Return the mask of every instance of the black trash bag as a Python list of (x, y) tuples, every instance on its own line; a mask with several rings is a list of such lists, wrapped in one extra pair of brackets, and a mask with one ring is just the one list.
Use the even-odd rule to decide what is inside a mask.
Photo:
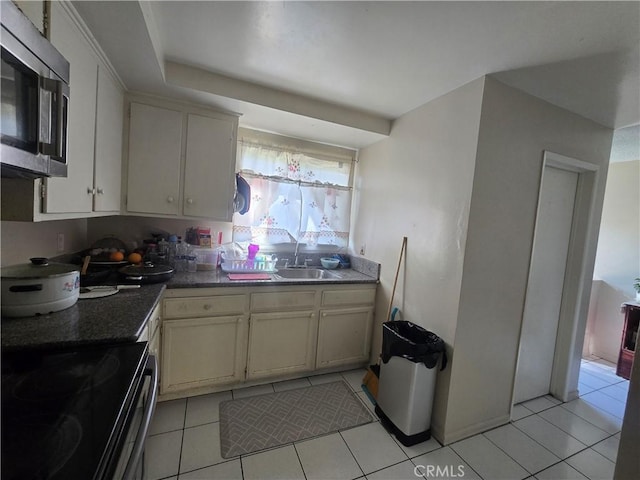
[(406, 359), (414, 363), (424, 363), (427, 368), (431, 369), (435, 367), (442, 353), (442, 360), (441, 371), (445, 368), (447, 363), (447, 359), (444, 341), (437, 335), (409, 321), (390, 321), (383, 323), (383, 341), (381, 359), (386, 364), (392, 356), (398, 356)]

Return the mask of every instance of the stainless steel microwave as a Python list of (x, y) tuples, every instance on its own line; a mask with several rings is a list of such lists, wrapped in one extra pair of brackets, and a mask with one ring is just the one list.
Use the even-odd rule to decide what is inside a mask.
[(67, 177), (67, 131), (70, 91), (69, 86), (69, 63), (35, 27), (11, 1), (3, 1), (1, 11), (1, 82), (0, 86), (1, 108), (0, 128), (1, 132), (0, 159), (2, 176), (32, 178), (53, 176)]

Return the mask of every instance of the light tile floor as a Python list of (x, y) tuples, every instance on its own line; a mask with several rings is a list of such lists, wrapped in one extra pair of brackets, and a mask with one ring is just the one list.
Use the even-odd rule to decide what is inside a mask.
[(629, 382), (615, 375), (615, 366), (593, 356), (582, 361), (579, 386), (580, 398), (565, 404), (548, 395), (514, 406), (511, 423), (443, 447), (434, 439), (412, 447), (404, 447), (377, 422), (312, 439), (232, 459), (222, 459), (220, 452), (218, 404), (225, 400), (344, 379), (373, 413), (373, 407), (360, 385), (365, 371), (359, 369), (166, 402), (158, 404), (147, 446), (149, 480), (200, 480), (301, 479), (306, 480), (357, 479), (380, 480), (431, 478), (506, 480), (526, 479), (553, 480), (571, 479), (612, 480)]

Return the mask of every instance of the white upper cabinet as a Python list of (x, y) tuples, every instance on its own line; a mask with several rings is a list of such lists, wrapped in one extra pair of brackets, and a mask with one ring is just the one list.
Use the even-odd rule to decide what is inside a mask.
[(130, 110), (129, 143), (127, 190), (127, 211), (131, 213), (147, 213), (173, 215), (179, 215), (181, 150), (182, 138), (182, 112), (138, 103), (131, 103)]
[(43, 213), (92, 213), (93, 203), (94, 152), (98, 62), (79, 29), (68, 14), (59, 3), (53, 1), (51, 20), (51, 42), (70, 63), (70, 101), (68, 121), (68, 173), (66, 178), (46, 178), (46, 194), (43, 205)]
[(105, 68), (99, 65), (98, 76), (97, 103), (95, 147), (94, 184), (94, 203), (93, 210), (97, 212), (120, 212), (122, 174), (122, 142), (124, 99), (123, 91), (113, 79)]
[(211, 218), (222, 220), (231, 220), (232, 210), (232, 201), (234, 193), (234, 175), (235, 165), (234, 146), (235, 142), (234, 123), (228, 120), (206, 117), (199, 115), (189, 114), (187, 118), (187, 135), (184, 189), (184, 215)]
[(122, 150), (124, 91), (107, 66), (108, 61), (101, 52), (99, 46), (92, 40), (80, 18), (69, 2), (51, 2), (51, 42), (70, 63), (70, 100), (68, 118), (68, 170), (66, 178), (49, 178), (32, 180), (18, 179), (2, 179), (2, 220), (38, 221), (93, 217), (120, 213), (122, 174)]
[(46, 7), (44, 0), (13, 0), (13, 1), (38, 30), (44, 35), (45, 33), (45, 16), (44, 14)]
[(191, 217), (204, 218), (220, 221), (232, 221), (232, 202), (235, 186), (235, 158), (238, 117), (174, 103), (157, 101), (146, 103), (134, 100), (130, 104), (127, 172), (125, 205), (127, 214)]

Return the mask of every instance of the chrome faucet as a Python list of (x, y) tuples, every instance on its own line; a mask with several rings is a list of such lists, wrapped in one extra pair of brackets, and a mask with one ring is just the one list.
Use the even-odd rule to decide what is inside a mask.
[(313, 258), (305, 258), (302, 264), (299, 263), (299, 241), (296, 241), (296, 244), (294, 252), (294, 256), (293, 265), (288, 265), (288, 262), (286, 263), (285, 268), (287, 267), (292, 268), (308, 268), (310, 263), (313, 262)]
[(298, 267), (298, 255), (299, 245), (299, 241), (297, 238), (294, 253), (294, 258), (293, 267)]

